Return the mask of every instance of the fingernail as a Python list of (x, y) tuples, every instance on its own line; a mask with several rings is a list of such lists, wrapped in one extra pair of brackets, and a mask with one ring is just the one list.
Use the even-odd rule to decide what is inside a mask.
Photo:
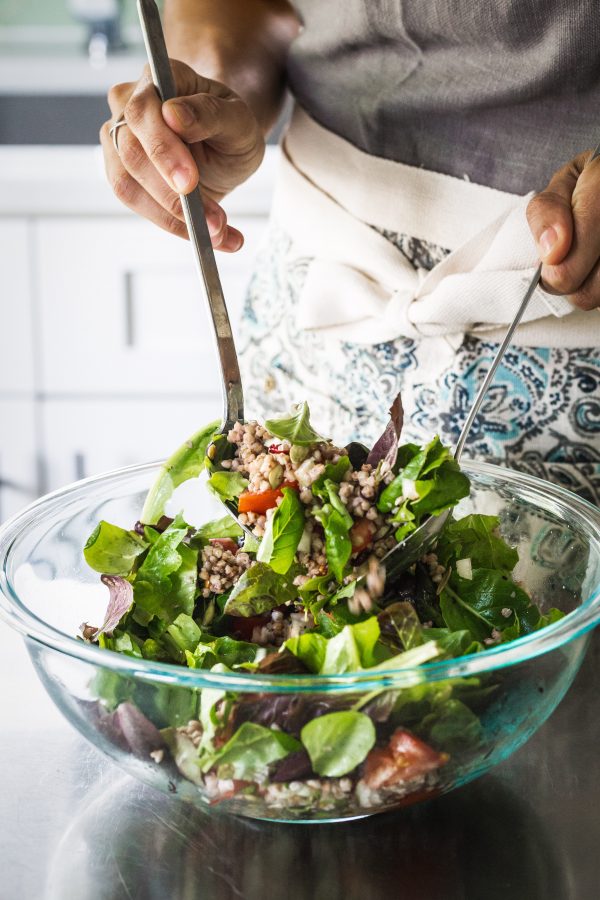
[(174, 112), (179, 121), (182, 126), (189, 126), (193, 123), (195, 118), (192, 109), (188, 104), (181, 102), (173, 102), (168, 105)]
[(190, 180), (189, 173), (184, 169), (179, 168), (174, 170), (171, 177), (176, 191), (181, 194), (186, 192)]
[(550, 226), (543, 231), (539, 239), (539, 245), (542, 251), (542, 255), (546, 256), (550, 253), (558, 238), (556, 230)]

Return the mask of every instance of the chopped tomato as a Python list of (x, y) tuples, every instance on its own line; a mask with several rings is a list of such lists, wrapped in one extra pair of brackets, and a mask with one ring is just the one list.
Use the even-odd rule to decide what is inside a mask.
[(283, 453), (285, 452), (283, 448), (279, 445), (275, 444), (271, 444), (268, 449), (271, 454), (278, 454)]
[(391, 736), (388, 747), (372, 749), (366, 758), (364, 779), (366, 784), (373, 789), (390, 786), (400, 782), (410, 781), (438, 768), (446, 763), (449, 757), (444, 753), (439, 753), (405, 729), (397, 729)]
[(279, 498), (283, 496), (282, 488), (288, 487), (298, 491), (298, 486), (297, 482), (284, 482), (280, 488), (266, 490), (258, 493), (246, 491), (241, 494), (238, 500), (238, 513), (251, 512), (259, 514), (264, 514), (267, 510), (276, 506)]
[(356, 554), (361, 552), (369, 546), (373, 541), (376, 528), (373, 522), (365, 518), (362, 518), (355, 521), (349, 532), (352, 545), (352, 552)]
[(219, 546), (225, 550), (230, 550), (233, 554), (237, 553), (239, 546), (233, 539), (229, 538), (215, 538), (209, 540), (210, 545)]

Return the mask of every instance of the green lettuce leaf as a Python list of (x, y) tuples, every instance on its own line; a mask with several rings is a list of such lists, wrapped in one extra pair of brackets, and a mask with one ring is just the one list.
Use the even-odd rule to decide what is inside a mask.
[(423, 718), (415, 730), (417, 734), (436, 749), (452, 754), (463, 752), (476, 746), (482, 736), (482, 727), (479, 719), (466, 704), (455, 698), (449, 697), (434, 705), (432, 711)]
[(304, 508), (295, 490), (285, 487), (282, 492), (283, 498), (268, 522), (256, 556), (257, 561), (268, 564), (277, 574), (285, 574), (291, 567), (304, 530)]
[[(440, 594), (440, 605), (445, 624), (453, 631), (468, 630), (478, 642), (490, 636), (493, 627), (501, 631), (519, 622), (519, 630), (525, 633), (534, 630), (531, 623), (531, 601), (527, 593), (499, 571), (481, 568), (473, 570), (472, 579), (464, 579), (453, 573), (449, 583)], [(539, 610), (533, 606), (533, 617), (536, 621), (540, 618)], [(510, 616), (504, 616), (501, 610), (510, 610)]]
[(230, 538), (235, 540), (244, 534), (243, 529), (240, 527), (232, 516), (227, 515), (222, 518), (206, 523), (198, 528), (192, 539), (193, 545), (202, 547), (209, 543), (210, 540), (215, 539)]
[(172, 623), (181, 612), (192, 615), (196, 593), (197, 567), (198, 552), (181, 543), (188, 533), (188, 526), (179, 514), (168, 528), (155, 539), (137, 573), (134, 584), (134, 594), (135, 606), (133, 617), (144, 626), (156, 616), (168, 624)]
[(352, 625), (347, 625), (335, 636), (327, 641), (325, 657), (321, 670), (321, 674), (340, 674), (374, 666), (379, 661), (375, 655), (375, 648), (380, 635), (379, 621), (375, 615), (366, 620)]
[(338, 674), (355, 671), (372, 666), (380, 660), (375, 651), (380, 634), (379, 624), (376, 616), (372, 616), (362, 621), (344, 625), (329, 638), (314, 630), (297, 637), (291, 638), (284, 642), (282, 649), (287, 648), (304, 663), (310, 672), (321, 674)]
[(453, 506), (463, 497), (469, 494), (469, 480), (460, 470), (449, 449), (441, 444), (439, 437), (435, 436), (431, 442), (421, 449), (412, 443), (399, 448), (396, 466), (399, 470), (394, 480), (384, 488), (377, 503), (378, 509), (384, 513), (392, 512), (406, 491), (406, 496), (394, 518), (401, 526), (396, 538), (400, 540), (421, 523), (421, 519), (428, 514), (437, 515), (445, 509)]
[(240, 727), (220, 750), (201, 760), (201, 766), (203, 773), (217, 766), (218, 778), (231, 778), (245, 780), (261, 779), (267, 774), (269, 765), (302, 748), (301, 744), (293, 737), (285, 732), (273, 730), (251, 722), (245, 722)]
[(178, 662), (185, 662), (185, 652), (193, 650), (197, 645), (201, 637), (201, 630), (189, 614), (181, 613), (175, 619), (167, 628), (162, 637), (162, 642), (165, 647)]
[(314, 631), (304, 632), (301, 636), (289, 638), (284, 642), (282, 649), (286, 648), (305, 664), (308, 670), (313, 673), (317, 673), (321, 672), (325, 658), (327, 643), (327, 639), (320, 634)]
[(261, 562), (257, 562), (244, 572), (231, 591), (224, 608), (224, 613), (228, 615), (248, 617), (264, 613), (269, 611), (280, 605), (296, 598), (297, 592), (292, 579), (278, 574), (267, 564)]
[(264, 427), (274, 436), (280, 439), (289, 441), (291, 445), (306, 446), (325, 440), (310, 426), (310, 412), (307, 402), (292, 406), (290, 417), (274, 420), (267, 420)]
[(207, 487), (224, 501), (232, 501), (238, 498), (248, 486), (248, 480), (242, 476), (239, 472), (223, 471), (214, 471), (207, 482)]
[(164, 513), (165, 506), (176, 488), (185, 481), (196, 477), (204, 470), (206, 463), (206, 451), (219, 424), (218, 420), (206, 426), (197, 432), (172, 454), (162, 466), (158, 476), (150, 490), (146, 498), (142, 512), (141, 521), (146, 524), (155, 524)]
[(367, 715), (352, 710), (329, 713), (313, 719), (301, 729), (301, 740), (309, 755), (314, 772), (324, 777), (340, 777), (354, 770), (365, 758), (375, 743), (376, 735), (373, 723)]
[(198, 756), (198, 749), (189, 737), (171, 726), (162, 730), (162, 735), (178, 770), (187, 780), (202, 787), (204, 784), (200, 768), (200, 762)]
[(339, 486), (330, 480), (326, 480), (323, 488), (329, 499), (322, 507), (314, 512), (314, 516), (322, 525), (325, 535), (325, 550), (329, 569), (339, 583), (343, 582), (346, 567), (352, 552), (352, 545), (349, 533), (353, 523), (352, 518), (339, 497)]
[(428, 640), (435, 640), (439, 648), (449, 656), (456, 657), (479, 652), (485, 649), (484, 645), (480, 642), (475, 640), (469, 630), (460, 630), (452, 631), (448, 628), (438, 627), (422, 628), (423, 636)]
[(382, 641), (391, 647), (397, 652), (398, 648), (408, 650), (424, 643), (425, 639), (422, 626), (414, 607), (409, 601), (400, 601), (387, 606), (378, 616), (379, 626), (382, 633)]
[(479, 514), (472, 514), (455, 521), (449, 522), (440, 538), (436, 552), (445, 566), (452, 560), (469, 558), (473, 568), (495, 569), (505, 574), (511, 573), (518, 561), (518, 553), (505, 542), (496, 532), (499, 525), (499, 517)]
[(128, 576), (131, 572), (137, 559), (146, 551), (150, 544), (134, 531), (129, 531), (102, 520), (95, 529), (87, 541), (84, 548), (84, 556), (87, 563), (92, 569), (103, 574)]
[(313, 495), (317, 496), (325, 500), (329, 500), (329, 492), (326, 486), (326, 482), (331, 482), (339, 485), (343, 479), (344, 476), (351, 466), (349, 456), (342, 455), (336, 463), (327, 463), (324, 472), (312, 483), (311, 488)]
[(187, 664), (191, 668), (212, 668), (217, 664), (221, 664), (231, 669), (246, 662), (255, 662), (266, 654), (265, 650), (257, 644), (236, 640), (228, 636), (223, 636), (211, 641), (199, 641), (194, 649), (188, 648), (186, 655)]
[(107, 649), (127, 655), (142, 658), (142, 651), (140, 645), (133, 635), (127, 632), (123, 632), (115, 631), (114, 635), (110, 635), (105, 633), (98, 634), (98, 644), (100, 648)]
[(430, 477), (419, 478), (414, 483), (414, 487), (419, 499), (411, 501), (411, 509), (416, 519), (419, 523), (425, 515), (439, 515), (443, 510), (455, 506), (459, 500), (469, 495), (470, 489), (470, 483), (468, 477), (461, 472), (457, 463), (453, 460), (445, 460), (431, 472)]
[[(200, 744), (196, 754), (211, 753), (214, 749), (213, 741), (218, 728), (224, 724), (231, 706), (227, 704), (222, 704), (225, 713), (219, 720), (216, 708), (219, 703), (227, 697), (227, 692), (218, 688), (204, 688), (200, 693), (200, 704), (198, 717), (203, 729)], [(211, 672), (224, 673), (232, 671), (226, 665), (219, 663), (211, 667)]]

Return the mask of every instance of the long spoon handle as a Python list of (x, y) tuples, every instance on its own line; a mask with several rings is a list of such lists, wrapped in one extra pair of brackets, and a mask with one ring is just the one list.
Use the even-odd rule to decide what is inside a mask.
[[(198, 188), (187, 195), (180, 195), (185, 221), (210, 313), (222, 375), (223, 401), (223, 416), (222, 431), (228, 430), (236, 421), (243, 421), (243, 395), (239, 365), (229, 318), (218, 270), (205, 216), (202, 198)], [(137, 0), (138, 11), (153, 81), (163, 102), (177, 96), (159, 12), (155, 0)]]

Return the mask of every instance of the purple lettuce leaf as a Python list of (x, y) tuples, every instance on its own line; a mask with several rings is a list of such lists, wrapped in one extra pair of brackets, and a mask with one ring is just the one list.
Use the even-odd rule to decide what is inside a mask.
[(97, 641), (100, 634), (111, 635), (124, 615), (128, 612), (133, 603), (133, 588), (130, 582), (121, 576), (103, 574), (100, 579), (109, 589), (109, 600), (103, 624), (99, 629), (84, 623), (80, 628), (83, 637), (89, 641)]
[(403, 423), (404, 413), (400, 394), (398, 394), (389, 410), (390, 420), (383, 433), (375, 443), (368, 456), (366, 462), (374, 467), (378, 465), (380, 461), (386, 461), (392, 469), (396, 461), (397, 454)]

